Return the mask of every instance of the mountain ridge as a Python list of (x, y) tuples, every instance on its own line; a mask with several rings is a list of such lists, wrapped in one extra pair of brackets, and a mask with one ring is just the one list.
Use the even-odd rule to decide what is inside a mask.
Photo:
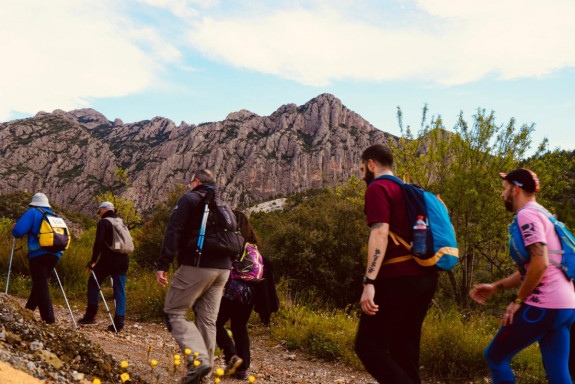
[(247, 205), (279, 196), (316, 188), (336, 186), (359, 174), (357, 167), (361, 151), (371, 144), (396, 140), (395, 136), (377, 129), (331, 94), (322, 94), (299, 106), (292, 103), (282, 105), (269, 116), (261, 116), (245, 109), (229, 113), (224, 120), (195, 125), (183, 122), (179, 125), (164, 117), (124, 124), (121, 119), (108, 120), (106, 116), (91, 108), (67, 111), (40, 112), (30, 118), (0, 123), (0, 153), (3, 159), (0, 168), (0, 194), (22, 190), (31, 192), (42, 191), (51, 199), (68, 209), (91, 214), (96, 203), (95, 196), (107, 187), (115, 184), (114, 171), (118, 166), (127, 170), (131, 185), (121, 191), (120, 195), (132, 200), (141, 212), (148, 212), (166, 196), (175, 183), (184, 183), (198, 167), (215, 170), (220, 194), (233, 205)]

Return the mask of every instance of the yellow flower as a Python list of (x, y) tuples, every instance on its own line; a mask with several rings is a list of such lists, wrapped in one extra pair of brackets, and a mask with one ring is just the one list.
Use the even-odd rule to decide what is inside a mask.
[(186, 348), (184, 352), (186, 356), (187, 355), (189, 355), (193, 352), (188, 348)]
[(158, 361), (156, 360), (151, 360), (150, 363), (151, 367), (155, 367), (158, 363)]
[(101, 384), (101, 383), (100, 379), (96, 378), (95, 378), (92, 383), (93, 384)]
[(250, 376), (248, 379), (249, 383), (254, 383), (256, 380), (255, 376)]
[(148, 346), (147, 349), (148, 352), (151, 352), (152, 350), (152, 346)]
[(176, 366), (179, 366), (181, 363), (181, 361), (179, 360), (174, 360), (173, 364)]
[(194, 355), (194, 357), (198, 357), (199, 355), (200, 354), (196, 352), (192, 355)]
[(180, 359), (180, 355), (178, 354), (176, 354), (172, 357), (174, 357), (174, 360), (179, 360)]
[(130, 377), (128, 373), (122, 373), (120, 377), (122, 381), (122, 383), (126, 382), (126, 381), (130, 380)]
[(129, 365), (130, 364), (126, 361), (122, 361), (121, 364), (121, 368), (127, 368)]
[(215, 378), (214, 383), (216, 384), (220, 383), (221, 379), (220, 381), (220, 378)]
[(216, 371), (216, 375), (219, 376), (223, 376), (224, 374), (224, 370), (222, 368), (218, 368)]
[(201, 364), (199, 360), (195, 360), (193, 364), (194, 364), (194, 367), (197, 367)]

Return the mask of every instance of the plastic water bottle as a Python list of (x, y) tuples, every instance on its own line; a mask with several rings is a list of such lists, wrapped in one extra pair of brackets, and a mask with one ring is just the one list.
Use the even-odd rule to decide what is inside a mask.
[(415, 224), (413, 228), (413, 238), (412, 253), (417, 256), (421, 256), (425, 254), (427, 250), (427, 232), (428, 228), (423, 216), (418, 216)]

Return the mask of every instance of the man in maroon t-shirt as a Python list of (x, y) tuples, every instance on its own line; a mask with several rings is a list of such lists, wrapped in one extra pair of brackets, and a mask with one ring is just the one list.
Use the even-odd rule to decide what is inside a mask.
[(419, 371), (419, 356), (421, 327), (437, 286), (438, 272), (432, 268), (422, 267), (412, 258), (399, 262), (393, 262), (394, 258), (410, 255), (409, 251), (403, 246), (394, 242), (389, 236), (391, 231), (407, 241), (412, 241), (411, 224), (408, 219), (406, 205), (400, 185), (390, 179), (377, 179), (384, 175), (392, 175), (393, 156), (389, 148), (378, 143), (363, 151), (361, 168), (367, 185), (364, 209), (371, 230), (368, 243), (367, 270), (363, 280), (364, 287), (360, 303), (363, 312), (361, 316), (356, 339), (356, 352), (369, 373), (380, 383), (420, 384)]

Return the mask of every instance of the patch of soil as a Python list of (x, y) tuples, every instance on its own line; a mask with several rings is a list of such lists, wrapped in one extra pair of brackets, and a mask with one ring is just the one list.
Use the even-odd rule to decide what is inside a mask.
[[(78, 331), (100, 346), (117, 361), (127, 361), (129, 365), (127, 372), (139, 377), (144, 382), (165, 384), (178, 383), (185, 372), (183, 365), (174, 370), (173, 361), (173, 354), (181, 354), (179, 348), (168, 331), (165, 325), (147, 322), (143, 323), (127, 320), (125, 328), (117, 335), (106, 330), (110, 322), (108, 314), (101, 310), (95, 324), (79, 325)], [(330, 383), (347, 384), (366, 384), (375, 382), (366, 372), (354, 370), (340, 363), (330, 362), (315, 358), (301, 351), (291, 351), (271, 338), (269, 328), (262, 325), (258, 325), (250, 327), (252, 362), (249, 371), (256, 379), (255, 383), (308, 384)], [(56, 322), (63, 327), (74, 328), (67, 308), (55, 306)], [(224, 377), (222, 383), (240, 383), (248, 381)], [(217, 356), (216, 367), (225, 367), (223, 356)], [(159, 363), (152, 372), (149, 362), (152, 358)], [(84, 311), (73, 310), (76, 320), (82, 317)], [(214, 383), (212, 376), (208, 383)], [(39, 316), (36, 311), (35, 316)]]

